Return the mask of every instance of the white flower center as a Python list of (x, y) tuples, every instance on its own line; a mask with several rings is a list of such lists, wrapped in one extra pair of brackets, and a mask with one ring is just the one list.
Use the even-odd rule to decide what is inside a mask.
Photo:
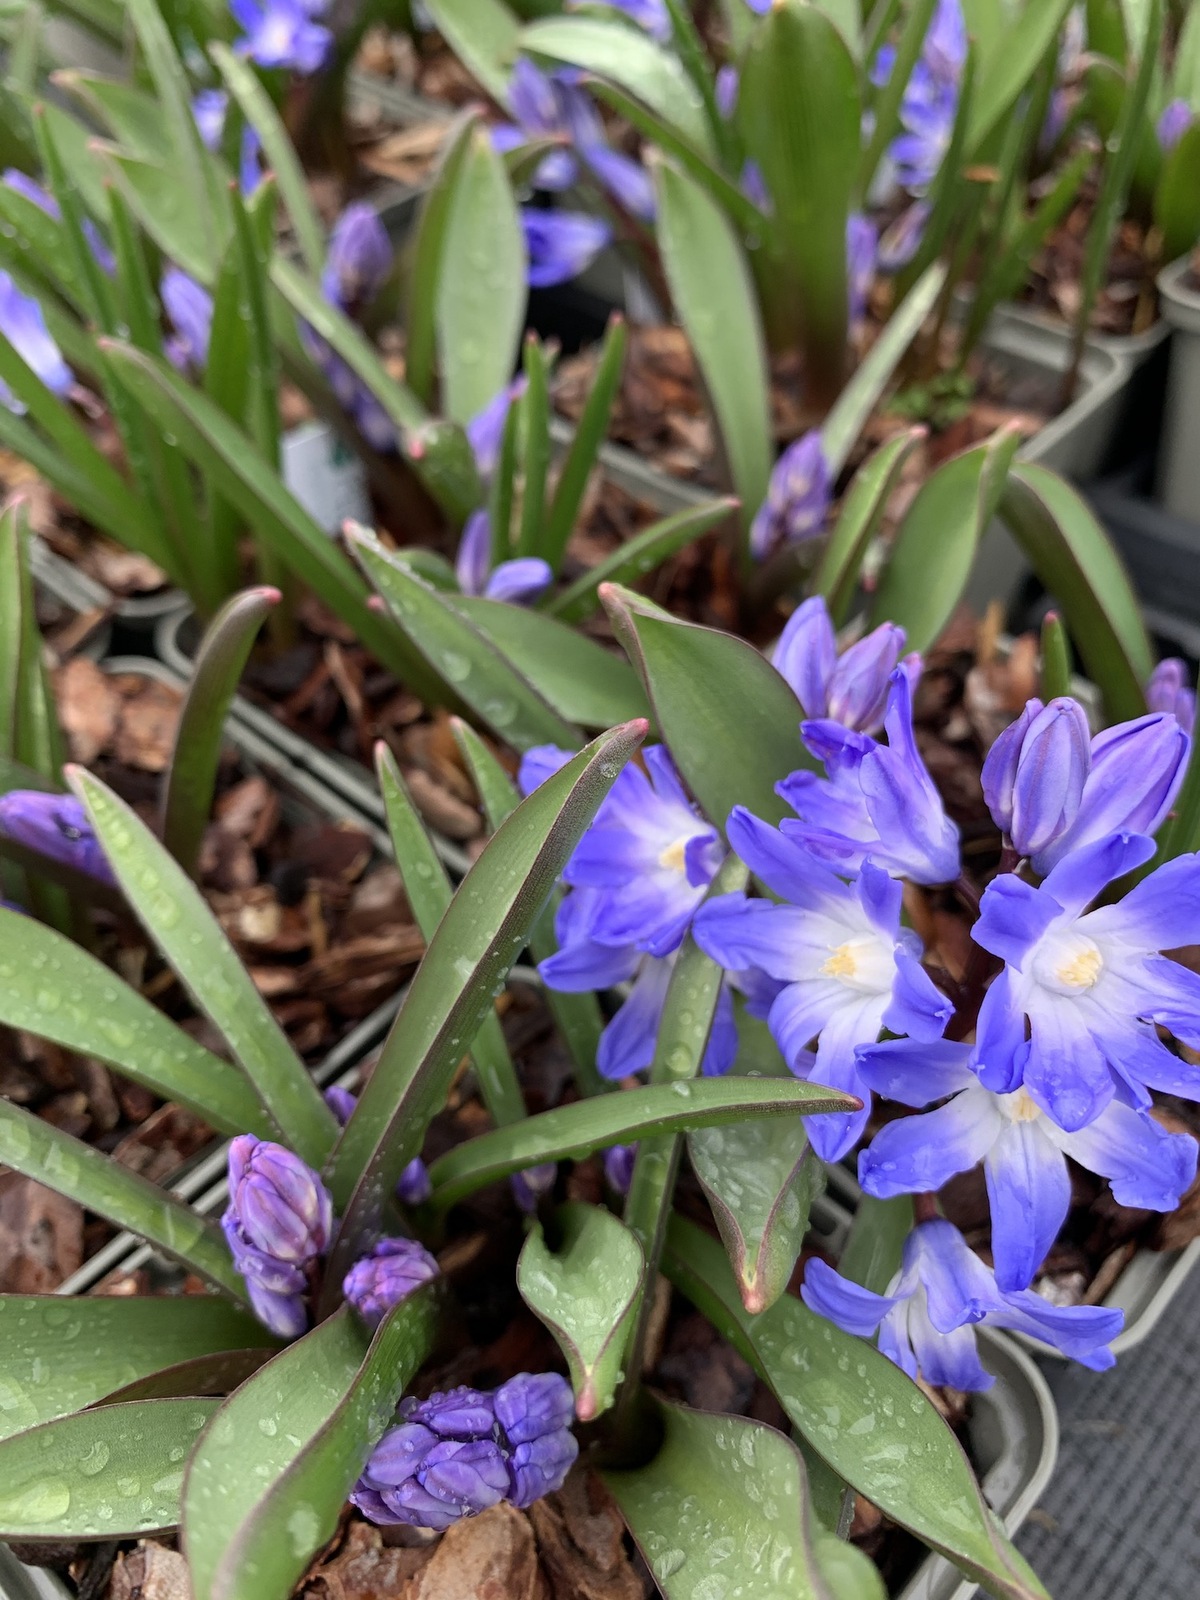
[(686, 851), (692, 835), (681, 835), (661, 851), (658, 857), (658, 863), (662, 868), (680, 873), (686, 872)]
[(1095, 942), (1084, 934), (1074, 931), (1056, 937), (1052, 936), (1046, 940), (1035, 964), (1034, 975), (1041, 986), (1063, 995), (1078, 996), (1093, 988), (1102, 978), (1105, 964), (1102, 952)]
[(891, 945), (876, 934), (854, 936), (833, 948), (819, 970), (820, 976), (836, 980), (846, 987), (862, 993), (879, 993), (891, 990), (895, 976), (894, 954)]
[(1000, 1097), (1005, 1115), (1013, 1122), (1024, 1123), (1036, 1121), (1041, 1115), (1041, 1111), (1025, 1088), (1021, 1087), (1012, 1094)]

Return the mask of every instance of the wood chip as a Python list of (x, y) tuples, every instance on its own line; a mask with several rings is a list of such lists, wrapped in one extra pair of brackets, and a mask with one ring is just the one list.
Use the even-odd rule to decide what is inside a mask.
[(505, 1502), (453, 1526), (444, 1534), (431, 1559), (409, 1591), (412, 1600), (550, 1600), (550, 1591), (539, 1567), (533, 1529), (527, 1516)]
[(42, 1185), (12, 1172), (0, 1171), (0, 1291), (8, 1293), (50, 1293), (77, 1269), (82, 1263), (82, 1210), (78, 1205)]
[(107, 749), (115, 736), (122, 712), (123, 701), (112, 680), (96, 663), (85, 657), (77, 657), (67, 662), (54, 676), (54, 694), (60, 722), (67, 737), (72, 760), (89, 766), (101, 752)]
[(191, 1589), (186, 1560), (182, 1554), (152, 1541), (140, 1541), (134, 1551), (118, 1555), (110, 1581), (109, 1600), (191, 1600)]
[(537, 1537), (540, 1557), (551, 1584), (555, 1600), (643, 1600), (644, 1589), (626, 1551), (622, 1517), (597, 1475), (578, 1465), (570, 1473), (562, 1490), (532, 1504), (528, 1514)]

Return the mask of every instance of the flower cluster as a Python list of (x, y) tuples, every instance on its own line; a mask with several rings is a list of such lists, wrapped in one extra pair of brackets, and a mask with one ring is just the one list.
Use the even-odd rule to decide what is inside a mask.
[(570, 1427), (575, 1415), (571, 1388), (560, 1375), (522, 1373), (491, 1393), (462, 1387), (418, 1401), (410, 1397), (400, 1402), (398, 1425), (390, 1429), (375, 1448), (350, 1498), (369, 1520), (381, 1524), (408, 1524), (440, 1530), (506, 1500), (521, 1509), (561, 1486), (579, 1451)]
[(295, 1338), (307, 1328), (308, 1270), (329, 1246), (333, 1227), (332, 1202), (321, 1180), (296, 1155), (281, 1146), (245, 1133), (232, 1140), (228, 1153), (229, 1203), (221, 1223), (236, 1266), (246, 1282), (252, 1306), (262, 1322), (279, 1337)]

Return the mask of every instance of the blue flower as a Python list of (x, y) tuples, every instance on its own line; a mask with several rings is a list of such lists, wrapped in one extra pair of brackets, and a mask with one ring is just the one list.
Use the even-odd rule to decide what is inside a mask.
[(972, 1046), (948, 1041), (893, 1040), (858, 1051), (860, 1078), (881, 1096), (920, 1108), (945, 1100), (937, 1109), (887, 1123), (859, 1157), (859, 1179), (866, 1193), (881, 1197), (939, 1189), (953, 1176), (983, 1162), (991, 1214), (996, 1281), (1005, 1292), (1029, 1287), (1068, 1215), (1071, 1189), (1067, 1158), (1110, 1181), (1114, 1198), (1124, 1206), (1173, 1211), (1196, 1174), (1197, 1144), (1188, 1134), (1170, 1134), (1147, 1114), (1114, 1098), (1088, 1126), (1068, 1133), (1040, 1108), (1024, 1086), (1003, 1094), (986, 1089), (970, 1065)]
[(782, 544), (802, 542), (817, 536), (822, 532), (832, 493), (832, 482), (819, 430), (813, 429), (801, 436), (782, 453), (771, 472), (766, 499), (755, 516), (750, 531), (750, 547), (756, 558), (762, 560)]
[(501, 390), (467, 424), (465, 429), (480, 477), (487, 482), (496, 470), (510, 406), (526, 391), (528, 381), (523, 373)]
[(842, 873), (856, 873), (866, 859), (923, 885), (953, 882), (960, 870), (958, 829), (949, 819), (917, 748), (912, 721), (912, 687), (904, 666), (892, 672), (884, 721), (887, 745), (828, 720), (808, 720), (800, 728), (809, 750), (826, 764), (826, 779), (806, 770), (796, 771), (776, 787), (801, 820), (784, 819), (781, 832)]
[(874, 275), (878, 238), (877, 229), (871, 221), (860, 213), (850, 213), (847, 224), (847, 275), (850, 323), (854, 325), (862, 321), (866, 313), (869, 294)]
[[(215, 152), (219, 151), (228, 109), (228, 96), (223, 90), (208, 89), (197, 92), (192, 103), (192, 109), (198, 132), (206, 148)], [(247, 122), (242, 127), (239, 163), (239, 186), (243, 195), (249, 195), (255, 190), (262, 176), (261, 155), (261, 142), (253, 125)]]
[(518, 604), (531, 603), (553, 582), (553, 571), (543, 559), (532, 557), (519, 558), (503, 562), (490, 571), (490, 521), (488, 512), (481, 508), (470, 515), (461, 536), (456, 564), (456, 575), (461, 591), (468, 595), (482, 595), (486, 598)]
[(584, 213), (547, 211), (531, 207), (522, 207), (521, 216), (529, 258), (528, 281), (532, 288), (550, 287), (568, 281), (583, 272), (609, 243), (612, 236), (607, 224)]
[[(672, 32), (670, 15), (663, 0), (602, 0), (609, 9), (622, 14), (661, 43), (669, 42)], [(567, 9), (572, 10), (589, 4), (589, 0), (568, 0)]]
[(1146, 700), (1150, 711), (1173, 715), (1185, 733), (1192, 734), (1195, 717), (1196, 695), (1190, 684), (1188, 671), (1184, 662), (1177, 658), (1169, 658), (1158, 663), (1146, 685)]
[[(48, 389), (59, 396), (66, 394), (74, 385), (74, 376), (46, 325), (40, 303), (20, 290), (7, 272), (0, 271), (0, 332), (12, 345), (18, 355)], [(0, 404), (17, 414), (26, 409), (4, 383), (0, 382)]]
[[(936, 176), (949, 145), (957, 110), (962, 73), (967, 53), (967, 38), (960, 0), (940, 0), (901, 102), (900, 119), (904, 131), (893, 140), (887, 151), (899, 183), (913, 194), (924, 194)], [(888, 46), (878, 53), (870, 75), (877, 86), (887, 82), (894, 67), (895, 50)]]
[(323, 66), (334, 44), (331, 30), (312, 19), (325, 10), (324, 0), (229, 0), (229, 10), (245, 36), (236, 41), (236, 49), (264, 68), (289, 68), (306, 75), (314, 73)]
[(325, 299), (352, 314), (372, 301), (392, 268), (393, 253), (391, 242), (375, 207), (365, 202), (354, 202), (343, 210), (331, 233), (321, 284)]
[(927, 1383), (970, 1392), (988, 1389), (994, 1381), (979, 1360), (973, 1328), (980, 1323), (1023, 1333), (1043, 1341), (1094, 1370), (1105, 1370), (1115, 1363), (1108, 1346), (1124, 1326), (1122, 1311), (1099, 1307), (1057, 1307), (1028, 1290), (1006, 1294), (950, 1222), (934, 1218), (915, 1227), (905, 1242), (901, 1269), (882, 1296), (845, 1279), (817, 1257), (808, 1262), (801, 1294), (808, 1307), (853, 1335), (867, 1339), (878, 1333), (878, 1349), (915, 1381), (919, 1373)]
[[(856, 1047), (876, 1042), (882, 1028), (924, 1039), (940, 1039), (953, 1008), (921, 967), (922, 946), (914, 934), (900, 927), (902, 885), (868, 860), (853, 884), (848, 884), (777, 830), (739, 806), (727, 823), (730, 843), (742, 860), (785, 904), (734, 894), (711, 900), (698, 911), (692, 933), (702, 949), (727, 970), (758, 969), (782, 985), (770, 1008), (767, 1022), (788, 1066), (796, 1076), (860, 1097), (865, 1103), (860, 1111), (808, 1119), (809, 1137), (824, 1160), (839, 1160), (860, 1137), (869, 1114), (869, 1094), (856, 1066)], [(807, 1049), (816, 1040), (815, 1058)]]
[(931, 210), (927, 202), (918, 200), (909, 205), (884, 231), (880, 238), (877, 250), (877, 264), (881, 270), (890, 273), (897, 272), (914, 258), (920, 245)]
[(1023, 854), (1030, 854), (1035, 871), (1044, 875), (1071, 852), (1118, 831), (1153, 834), (1167, 815), (1185, 774), (1191, 740), (1173, 712), (1154, 712), (1105, 730), (1086, 744), (1086, 717), (1076, 702), (1064, 697), (1044, 709), (1040, 700), (1030, 700), (1020, 718), (1001, 733), (989, 753), (983, 769), (984, 792), (994, 819)]
[(903, 629), (892, 623), (883, 623), (838, 655), (836, 637), (824, 598), (817, 595), (801, 603), (786, 625), (772, 655), (773, 664), (794, 691), (807, 719), (828, 719), (860, 732), (874, 733), (882, 729), (892, 673), (900, 663), (914, 688), (922, 666), (917, 653), (900, 660), (906, 637)]
[(52, 860), (71, 867), (105, 884), (115, 885), (115, 877), (81, 802), (72, 796), (32, 790), (11, 790), (0, 796), (0, 833)]
[(1155, 1024), (1168, 1028), (1190, 1047), (1200, 1046), (1200, 977), (1159, 953), (1200, 941), (1200, 856), (1183, 855), (1159, 867), (1116, 904), (1085, 910), (1109, 884), (1145, 863), (1155, 852), (1151, 838), (1121, 832), (1072, 852), (1036, 888), (1011, 873), (999, 876), (986, 889), (972, 939), (1007, 964), (983, 998), (973, 1062), (984, 1085), (1002, 1094), (1024, 1085), (1035, 1103), (1068, 1132), (1092, 1123), (1116, 1095), (1136, 1106), (1149, 1106), (1151, 1089), (1200, 1100), (1200, 1069), (1175, 1056), (1158, 1038)]
[(213, 298), (200, 284), (178, 268), (170, 266), (164, 271), (160, 284), (160, 297), (174, 331), (163, 345), (169, 360), (178, 370), (196, 375), (203, 373), (207, 362), (213, 312)]

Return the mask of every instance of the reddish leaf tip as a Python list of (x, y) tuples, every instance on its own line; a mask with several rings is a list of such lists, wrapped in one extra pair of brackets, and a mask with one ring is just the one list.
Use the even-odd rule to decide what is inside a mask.
[(366, 605), (367, 609), (374, 613), (381, 615), (386, 615), (386, 605), (382, 597), (378, 595), (372, 595), (367, 598)]

